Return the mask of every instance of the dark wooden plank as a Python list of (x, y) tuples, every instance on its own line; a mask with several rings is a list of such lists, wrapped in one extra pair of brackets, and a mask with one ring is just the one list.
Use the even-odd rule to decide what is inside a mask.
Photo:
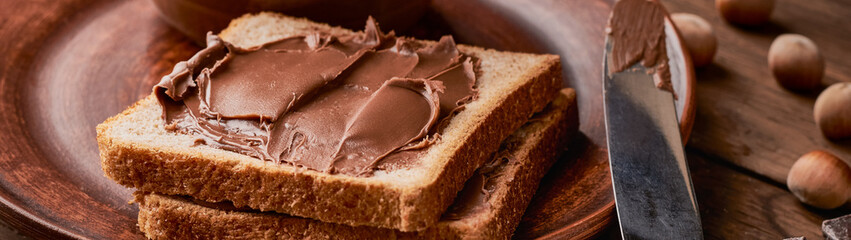
[[(822, 239), (821, 224), (824, 220), (840, 216), (844, 210), (826, 211), (814, 209), (800, 204), (796, 198), (784, 188), (770, 179), (753, 177), (745, 170), (718, 159), (710, 159), (693, 151), (688, 151), (687, 155), (700, 210), (705, 239), (780, 239), (796, 236), (804, 236), (810, 239)], [(621, 239), (616, 218), (612, 225), (602, 233), (601, 239)]]
[(0, 239), (9, 240), (25, 240), (30, 238), (28, 238), (23, 236), (18, 233), (15, 229), (11, 227), (6, 223), (2, 220), (0, 220)]
[(824, 83), (851, 81), (851, 21), (851, 2), (845, 0), (795, 1), (777, 1), (770, 24), (762, 27), (746, 29), (729, 25), (717, 14), (713, 0), (687, 1), (669, 1), (664, 2), (669, 11), (694, 13), (704, 18), (712, 24), (718, 39), (718, 51), (713, 65), (697, 70), (697, 116), (689, 146), (706, 154), (713, 155), (768, 177), (780, 183), (784, 183), (789, 168), (800, 155), (816, 149), (827, 149), (851, 164), (851, 141), (834, 143), (826, 140), (821, 134), (814, 123), (812, 115), (816, 93), (800, 94), (787, 91), (779, 86), (772, 77), (767, 64), (767, 51), (774, 38), (781, 33), (796, 33), (804, 35), (816, 42), (825, 58), (827, 65)]
[(705, 233), (708, 239), (779, 239), (795, 236), (805, 236), (809, 239), (822, 239), (821, 228), (822, 221), (839, 215), (841, 211), (822, 211), (813, 209), (802, 204), (789, 192), (782, 185), (778, 185), (769, 179), (752, 177), (727, 165), (708, 159), (701, 155), (692, 153), (688, 156), (699, 205)]

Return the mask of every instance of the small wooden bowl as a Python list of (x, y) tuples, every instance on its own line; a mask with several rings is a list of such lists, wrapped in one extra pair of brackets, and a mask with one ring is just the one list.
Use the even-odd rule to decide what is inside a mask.
[[(0, 212), (0, 218), (26, 235), (47, 238), (144, 239), (136, 224), (137, 206), (128, 204), (131, 191), (104, 177), (101, 170), (94, 126), (151, 93), (151, 87), (179, 61), (187, 59), (199, 49), (192, 41), (160, 19), (154, 5), (147, 1), (89, 0), (58, 0), (48, 4), (22, 0), (12, 0), (0, 8), (0, 14), (8, 17), (0, 30), (0, 61)], [(598, 233), (612, 221), (614, 206), (607, 156), (602, 104), (601, 75), (604, 28), (613, 2), (571, 0), (555, 1), (483, 0), (460, 1), (434, 0), (425, 21), (405, 34), (429, 36), (452, 32), (459, 41), (504, 50), (561, 54), (564, 69), (565, 85), (577, 89), (582, 132), (544, 179), (515, 234), (519, 238), (552, 237), (588, 238)], [(694, 113), (693, 92), (694, 76), (686, 55), (683, 67), (688, 78), (677, 87), (683, 135), (688, 137)]]

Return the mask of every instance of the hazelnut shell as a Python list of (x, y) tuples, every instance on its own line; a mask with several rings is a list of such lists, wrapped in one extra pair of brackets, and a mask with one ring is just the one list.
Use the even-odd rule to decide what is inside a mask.
[(823, 91), (818, 97), (814, 106), (814, 118), (816, 123), (823, 134), (827, 139), (837, 140), (847, 138), (851, 138), (851, 83), (847, 82), (840, 82), (832, 85)]
[(706, 20), (696, 15), (688, 13), (676, 13), (671, 15), (671, 18), (678, 30), (692, 59), (693, 65), (697, 67), (708, 65), (712, 60), (716, 52), (717, 45), (717, 41), (711, 26)]
[(791, 192), (800, 200), (804, 203), (818, 208), (827, 209), (832, 209), (841, 206), (848, 201), (849, 196), (851, 196), (851, 170), (846, 163), (830, 153), (822, 151), (814, 151), (804, 155), (797, 160), (791, 168), (787, 178), (787, 184)]
[(788, 89), (796, 91), (806, 91), (813, 90), (821, 86), (821, 80), (824, 74), (825, 64), (823, 59), (815, 43), (806, 37), (798, 34), (784, 34), (779, 36), (774, 40), (769, 49), (768, 56), (769, 66), (774, 77), (780, 85)]

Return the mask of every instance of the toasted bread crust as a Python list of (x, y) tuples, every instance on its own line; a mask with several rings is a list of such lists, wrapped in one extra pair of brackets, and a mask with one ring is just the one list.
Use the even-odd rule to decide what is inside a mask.
[(456, 220), (441, 220), (434, 226), (419, 232), (403, 232), (387, 229), (362, 226), (355, 227), (274, 213), (235, 211), (214, 208), (198, 205), (185, 198), (138, 192), (136, 201), (140, 203), (139, 224), (140, 228), (150, 239), (308, 239), (317, 238), (328, 239), (340, 238), (371, 239), (423, 238), (430, 239), (508, 239), (518, 224), (541, 179), (555, 160), (557, 155), (577, 131), (578, 119), (575, 101), (575, 93), (571, 90), (566, 90), (555, 105), (546, 110), (552, 112), (535, 121), (540, 121), (537, 126), (526, 125), (513, 134), (508, 141), (518, 141), (516, 145), (503, 145), (500, 151), (508, 151), (517, 163), (502, 169), (496, 190), (489, 201), (492, 207), (485, 211)]
[[(457, 124), (456, 128), (465, 128), (464, 136), (446, 146), (435, 162), (436, 169), (428, 169), (423, 181), (407, 186), (397, 186), (387, 182), (301, 170), (288, 166), (259, 161), (243, 155), (205, 147), (167, 146), (150, 141), (137, 141), (125, 134), (127, 126), (122, 124), (142, 112), (151, 113), (153, 108), (159, 107), (152, 97), (144, 99), (120, 114), (107, 120), (97, 127), (97, 138), (104, 171), (108, 177), (123, 185), (143, 191), (175, 195), (188, 195), (201, 200), (216, 202), (227, 200), (240, 207), (244, 206), (264, 211), (272, 211), (354, 226), (365, 225), (411, 231), (422, 230), (434, 224), (473, 173), (498, 147), (500, 142), (534, 113), (538, 111), (555, 96), (561, 84), (561, 65), (558, 56), (505, 53), (468, 46), (458, 46), (462, 52), (480, 58), (487, 64), (495, 62), (495, 55), (504, 58), (526, 58), (535, 63), (522, 74), (520, 84), (504, 87), (505, 91), (491, 98), (489, 104), (480, 104), (481, 112), (487, 112), (484, 117), (469, 117), (477, 120)], [(244, 17), (234, 22), (245, 21), (258, 17), (273, 17), (285, 22), (301, 21), (308, 28), (332, 28), (323, 24), (310, 23), (299, 19), (263, 14)], [(233, 24), (222, 33), (237, 32), (239, 24)], [(177, 138), (176, 134), (158, 133), (163, 138)], [(345, 32), (335, 27), (335, 31)]]

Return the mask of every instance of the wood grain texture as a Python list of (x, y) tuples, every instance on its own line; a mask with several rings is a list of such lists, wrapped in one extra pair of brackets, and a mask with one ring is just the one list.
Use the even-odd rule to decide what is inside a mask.
[(804, 236), (808, 239), (823, 239), (821, 232), (821, 222), (839, 214), (837, 211), (821, 211), (803, 206), (786, 188), (773, 182), (766, 178), (754, 178), (731, 167), (727, 164), (714, 161), (699, 154), (689, 153), (688, 157), (699, 206), (705, 235), (709, 239), (780, 239), (797, 236)]
[(4, 221), (0, 220), (0, 239), (9, 240), (26, 240), (30, 239), (20, 234), (13, 228), (7, 225)]
[[(25, 234), (41, 238), (96, 238), (133, 239), (142, 238), (135, 225), (137, 208), (127, 203), (130, 191), (106, 179), (101, 171), (95, 139), (94, 126), (150, 93), (151, 86), (177, 62), (188, 58), (199, 48), (158, 18), (156, 11), (148, 1), (60, 0), (50, 4), (21, 0), (0, 2), (0, 33), (9, 37), (0, 39), (0, 111), (0, 153), (0, 217)], [(483, 0), (479, 1), (434, 1), (433, 14), (443, 25), (425, 21), (421, 32), (435, 34), (453, 32), (463, 42), (506, 50), (559, 53), (565, 58), (566, 85), (578, 90), (583, 135), (579, 149), (562, 159), (538, 192), (518, 237), (587, 237), (595, 235), (610, 221), (614, 207), (606, 157), (600, 82), (603, 30), (611, 1), (524, 2), (520, 1)], [(543, 20), (562, 23), (553, 27)]]
[(851, 140), (832, 142), (824, 138), (813, 121), (813, 106), (818, 92), (806, 93), (791, 92), (779, 86), (773, 78), (767, 64), (767, 53), (770, 45), (776, 36), (785, 33), (801, 34), (813, 40), (818, 46), (827, 63), (823, 85), (843, 81), (851, 81), (851, 20), (851, 2), (843, 0), (801, 1), (777, 1), (770, 23), (762, 27), (744, 28), (728, 24), (718, 14), (713, 0), (694, 1), (662, 1), (670, 11), (694, 13), (706, 19), (713, 26), (718, 42), (718, 50), (713, 64), (697, 71), (697, 114), (693, 134), (689, 146), (693, 150), (722, 159), (784, 185), (790, 166), (802, 155), (815, 149), (824, 149), (837, 155), (851, 165)]
[[(705, 239), (782, 239), (790, 237), (804, 236), (808, 239), (823, 239), (821, 228), (822, 221), (840, 216), (843, 211), (825, 211), (804, 206), (789, 192), (781, 185), (768, 178), (751, 176), (732, 164), (691, 151), (687, 154), (700, 210)], [(603, 231), (599, 239), (622, 239), (615, 218), (613, 224)]]
[[(0, 31), (5, 36), (0, 46), (0, 107), (3, 113), (0, 117), (0, 170), (1, 202), (0, 217), (25, 234), (38, 238), (102, 238), (137, 239), (142, 238), (135, 224), (136, 207), (127, 203), (130, 191), (109, 182), (101, 172), (92, 128), (107, 117), (121, 110), (149, 91), (152, 84), (168, 68), (157, 68), (152, 66), (169, 64), (189, 56), (188, 52), (197, 50), (178, 34), (159, 22), (157, 15), (141, 15), (133, 13), (152, 10), (139, 2), (91, 1), (56, 1), (49, 4), (33, 1), (3, 1), (0, 5)], [(185, 54), (181, 56), (148, 53), (171, 52)], [(122, 87), (123, 91), (106, 91)], [(139, 26), (135, 23), (150, 23)]]
[[(846, 162), (850, 161), (851, 141), (831, 142), (822, 137), (813, 121), (812, 109), (817, 93), (794, 93), (781, 88), (772, 77), (767, 64), (767, 51), (775, 36), (784, 33), (797, 33), (805, 35), (817, 43), (827, 63), (824, 85), (841, 81), (851, 81), (851, 40), (851, 18), (851, 2), (843, 0), (809, 1), (778, 1), (770, 25), (754, 28), (742, 28), (728, 24), (717, 14), (713, 0), (687, 1), (662, 1), (670, 12), (687, 12), (699, 15), (711, 23), (719, 40), (718, 51), (713, 65), (697, 70), (697, 115), (692, 135), (686, 150), (707, 239), (779, 239), (795, 236), (805, 236), (809, 239), (822, 239), (820, 225), (823, 220), (851, 212), (849, 206), (832, 211), (819, 210), (802, 204), (786, 189), (785, 182), (788, 169), (800, 155), (815, 149), (825, 149), (842, 157)], [(605, 230), (604, 239), (620, 239), (616, 224)]]

